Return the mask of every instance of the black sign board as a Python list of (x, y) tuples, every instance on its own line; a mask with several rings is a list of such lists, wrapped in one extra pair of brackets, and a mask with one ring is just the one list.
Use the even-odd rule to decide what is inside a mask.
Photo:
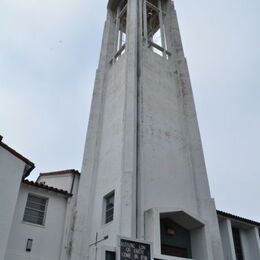
[(120, 241), (120, 260), (151, 260), (151, 245), (147, 243), (144, 243), (121, 238)]

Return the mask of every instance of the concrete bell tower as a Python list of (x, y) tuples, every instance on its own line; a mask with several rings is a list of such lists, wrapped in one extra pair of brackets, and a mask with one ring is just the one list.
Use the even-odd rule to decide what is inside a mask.
[(70, 259), (77, 260), (87, 259), (92, 260), (115, 259), (119, 236), (151, 242), (153, 259), (177, 259), (181, 258), (204, 260), (224, 260), (214, 201), (211, 198), (188, 69), (182, 46), (176, 14), (172, 1), (168, 0), (109, 0), (99, 64), (97, 71), (83, 161)]

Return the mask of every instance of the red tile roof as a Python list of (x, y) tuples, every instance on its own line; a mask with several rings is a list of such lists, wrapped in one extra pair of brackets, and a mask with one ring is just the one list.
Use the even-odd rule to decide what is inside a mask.
[(69, 197), (73, 196), (72, 195), (72, 194), (67, 192), (67, 191), (60, 189), (55, 188), (50, 186), (48, 186), (44, 184), (31, 181), (27, 180), (23, 180), (22, 183), (33, 186), (39, 188), (47, 190), (58, 193), (65, 195)]

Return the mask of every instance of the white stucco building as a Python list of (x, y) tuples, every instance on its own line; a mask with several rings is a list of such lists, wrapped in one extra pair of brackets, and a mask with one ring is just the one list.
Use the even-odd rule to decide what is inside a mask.
[(14, 215), (16, 208), (16, 203), (19, 195), (20, 185), (22, 179), (29, 175), (30, 171), (34, 169), (34, 164), (16, 152), (8, 146), (2, 142), (2, 136), (0, 136), (0, 188), (1, 192), (0, 201), (0, 259), (4, 259), (6, 249), (11, 228), (12, 228), (12, 219)]
[[(216, 210), (214, 201), (211, 197), (188, 69), (183, 49), (175, 10), (171, 0), (109, 0), (99, 64), (97, 72), (81, 174), (75, 170), (68, 170), (41, 174), (35, 183), (25, 179), (34, 167), (32, 163), (9, 147), (0, 140), (1, 213), (0, 218), (0, 259), (7, 260), (25, 259), (36, 260), (110, 260), (143, 259), (171, 260), (184, 259), (209, 260), (255, 260), (260, 259), (259, 223)], [(11, 201), (7, 206), (6, 198)]]
[[(1, 259), (8, 260), (67, 260), (71, 259), (71, 252), (73, 239), (74, 221), (76, 213), (76, 204), (80, 175), (78, 171), (72, 170), (61, 171), (41, 174), (36, 182), (29, 181), (25, 179), (33, 168), (34, 164), (1, 141), (3, 140), (1, 136), (0, 149), (0, 182), (3, 188), (9, 186), (10, 189), (5, 189), (6, 195), (1, 195), (0, 213), (1, 255)], [(259, 237), (260, 223), (223, 212), (217, 211), (219, 227), (224, 255), (225, 260), (234, 260), (238, 259), (253, 260), (260, 259), (260, 244)], [(118, 250), (118, 246), (106, 246), (98, 244), (95, 245), (98, 253), (97, 259), (114, 259), (116, 250)], [(35, 215), (27, 214), (29, 205), (34, 206), (40, 204), (44, 209), (42, 214)], [(23, 167), (17, 167), (20, 160), (27, 166)], [(175, 233), (182, 229), (178, 226), (173, 227)], [(160, 259), (184, 259), (164, 256), (165, 257)], [(104, 232), (102, 240), (107, 241), (107, 237)], [(11, 196), (12, 193), (12, 200), (6, 200), (7, 196)], [(14, 209), (10, 212), (10, 205), (14, 205)], [(110, 216), (110, 223), (115, 218)], [(172, 237), (172, 230), (168, 230), (169, 233)], [(14, 181), (14, 176), (19, 177)], [(16, 185), (19, 189), (13, 189)]]
[(72, 231), (74, 213), (77, 195), (79, 179), (79, 172), (74, 170), (70, 170), (41, 174), (36, 182), (25, 180), (28, 176), (35, 165), (3, 142), (1, 136), (0, 141), (0, 183), (1, 187), (0, 206), (0, 259), (7, 260), (30, 260), (37, 259), (45, 260), (68, 259), (70, 247)]

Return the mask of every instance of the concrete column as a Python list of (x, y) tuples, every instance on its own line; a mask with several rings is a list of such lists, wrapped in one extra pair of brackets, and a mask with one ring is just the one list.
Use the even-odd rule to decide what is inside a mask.
[(211, 248), (210, 241), (207, 228), (205, 225), (203, 228), (198, 228), (194, 230), (191, 231), (191, 237), (192, 253), (192, 257), (195, 259), (206, 260), (210, 259), (214, 259), (213, 256), (213, 254)]
[(253, 260), (260, 259), (260, 255), (259, 236), (258, 231), (256, 227), (254, 227), (248, 230), (240, 230), (241, 240), (244, 257), (247, 260)]
[(153, 244), (153, 249), (154, 257), (159, 257), (161, 254), (161, 244), (160, 225), (160, 214), (158, 210), (159, 209), (153, 208), (155, 209), (151, 209), (145, 212), (145, 237), (144, 237), (146, 241), (154, 243)]
[[(137, 42), (138, 34), (138, 0), (132, 0), (128, 2), (127, 30), (126, 51), (127, 58), (126, 65), (127, 70), (126, 79), (125, 105), (124, 118), (124, 130), (123, 151), (121, 195), (122, 200), (121, 203), (121, 225), (120, 227), (122, 236), (131, 237), (136, 237), (136, 173), (136, 164), (137, 152), (136, 147), (137, 125), (137, 56), (138, 40)], [(131, 217), (129, 222), (129, 216)]]
[(257, 246), (259, 252), (260, 250), (260, 232), (258, 228), (256, 228), (256, 231), (257, 235), (256, 233), (257, 237)]
[(223, 219), (219, 224), (221, 237), (224, 254), (224, 259), (227, 260), (236, 260), (236, 258), (234, 246), (232, 231), (231, 223), (229, 219)]

